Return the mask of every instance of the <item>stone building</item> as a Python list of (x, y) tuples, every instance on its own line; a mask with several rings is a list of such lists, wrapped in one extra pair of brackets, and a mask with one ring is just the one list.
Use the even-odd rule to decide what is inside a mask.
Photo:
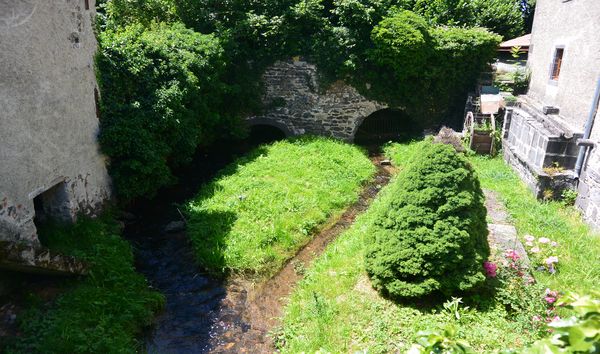
[(248, 117), (247, 122), (251, 125), (265, 124), (277, 127), (288, 136), (311, 134), (329, 136), (348, 141), (353, 141), (355, 135), (363, 120), (374, 113), (387, 107), (383, 104), (368, 100), (355, 89), (341, 81), (335, 82), (326, 89), (320, 89), (318, 81), (318, 71), (316, 66), (296, 58), (289, 61), (279, 61), (267, 69), (263, 76), (265, 91), (263, 102), (266, 108), (265, 113), (260, 116)]
[[(505, 158), (539, 197), (560, 197), (561, 191), (566, 188), (576, 189), (578, 193), (577, 203), (590, 223), (600, 227), (600, 146), (596, 146), (600, 137), (600, 126), (595, 95), (600, 76), (600, 0), (537, 0), (528, 63), (531, 76), (528, 93), (520, 97), (517, 106), (506, 114), (503, 145)], [(586, 128), (591, 131), (591, 136), (586, 135)]]
[(99, 152), (97, 137), (99, 122), (96, 105), (98, 94), (94, 70), (94, 55), (97, 47), (93, 27), (95, 8), (94, 0), (0, 0), (0, 240), (38, 246), (35, 221), (50, 218), (72, 221), (80, 213), (93, 213), (110, 196), (110, 185), (103, 156)]

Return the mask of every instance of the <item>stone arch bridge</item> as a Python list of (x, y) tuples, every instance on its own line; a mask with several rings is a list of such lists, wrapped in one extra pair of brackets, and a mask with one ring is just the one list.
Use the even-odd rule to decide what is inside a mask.
[(384, 104), (369, 100), (363, 96), (354, 88), (341, 81), (335, 82), (324, 91), (319, 90), (317, 66), (303, 61), (292, 60), (284, 62), (280, 60), (267, 69), (264, 74), (265, 92), (263, 98), (264, 107), (268, 107), (263, 115), (249, 117), (245, 120), (249, 126), (266, 125), (276, 127), (288, 136), (293, 136), (307, 134), (330, 136), (349, 142), (353, 141), (356, 133), (364, 119), (377, 111), (388, 108)]

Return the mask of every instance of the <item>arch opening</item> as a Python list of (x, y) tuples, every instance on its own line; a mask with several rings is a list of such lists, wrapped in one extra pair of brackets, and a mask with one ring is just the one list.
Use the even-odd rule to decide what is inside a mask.
[(274, 142), (276, 141), (285, 139), (287, 135), (282, 129), (273, 125), (265, 124), (254, 124), (249, 127), (249, 133), (247, 141), (250, 146), (255, 146)]
[(411, 119), (405, 111), (400, 109), (395, 109), (387, 108), (375, 112), (365, 118), (359, 125), (354, 136), (354, 143), (363, 146), (370, 148), (378, 148), (382, 145), (390, 141), (396, 142), (409, 140), (418, 136), (421, 134), (422, 129), (418, 123)]

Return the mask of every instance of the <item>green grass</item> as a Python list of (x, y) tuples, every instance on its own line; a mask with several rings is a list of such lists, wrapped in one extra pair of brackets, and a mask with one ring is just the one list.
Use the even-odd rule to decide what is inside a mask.
[(202, 188), (198, 196), (188, 204), (188, 233), (193, 243), (199, 262), (207, 268), (217, 272), (231, 272), (262, 276), (274, 273), (309, 240), (330, 217), (338, 214), (357, 199), (362, 186), (374, 173), (374, 166), (360, 148), (331, 139), (306, 137), (298, 139), (279, 142), (259, 148), (247, 156), (236, 161), (223, 171), (220, 177)]
[(541, 202), (534, 198), (533, 193), (524, 185), (516, 174), (500, 157), (492, 158), (474, 156), (469, 158), (477, 171), (483, 188), (493, 190), (499, 193), (521, 237), (528, 234), (538, 237), (546, 237), (558, 242), (559, 246), (557, 250), (559, 259), (558, 272), (553, 275), (546, 272), (535, 272), (536, 279), (549, 288), (561, 291), (572, 291), (580, 293), (588, 293), (592, 290), (600, 290), (600, 238), (598, 234), (591, 231), (589, 226), (583, 222), (579, 213), (574, 207), (566, 207), (558, 202)]
[[(285, 310), (282, 328), (275, 333), (282, 351), (287, 353), (314, 352), (321, 349), (327, 352), (354, 352), (368, 349), (369, 353), (403, 352), (415, 341), (417, 331), (441, 329), (447, 324), (456, 322), (451, 315), (441, 310), (441, 305), (397, 304), (381, 297), (371, 287), (370, 282), (364, 270), (364, 241), (379, 209), (389, 205), (387, 199), (392, 188), (385, 187), (367, 212), (359, 216), (354, 225), (329, 246), (307, 271), (306, 277), (299, 283)], [(508, 313), (503, 303), (492, 298), (478, 303), (477, 308), (464, 311), (460, 321), (456, 323), (459, 337), (466, 338), (477, 352), (488, 352), (498, 348), (523, 346), (535, 340), (538, 334), (526, 320), (515, 320), (513, 314)], [(405, 145), (394, 145), (386, 149), (400, 170), (420, 148), (419, 142)], [(531, 318), (527, 313), (522, 318)]]
[[(367, 212), (360, 216), (352, 227), (327, 248), (326, 252), (316, 260), (292, 295), (284, 314), (282, 328), (275, 333), (283, 352), (313, 352), (320, 349), (332, 352), (351, 352), (365, 350), (376, 353), (406, 351), (415, 340), (419, 330), (441, 330), (446, 324), (457, 322), (437, 304), (424, 302), (420, 304), (395, 303), (383, 298), (372, 289), (364, 270), (364, 242), (378, 209), (388, 204), (386, 200), (389, 189), (385, 188)], [(556, 202), (545, 203), (537, 201), (512, 170), (501, 159), (472, 156), (471, 160), (479, 175), (483, 188), (497, 191), (505, 203), (520, 235), (531, 234), (537, 237), (545, 236), (559, 242), (559, 271), (555, 274), (535, 272), (538, 285), (529, 289), (529, 293), (516, 293), (509, 287), (503, 287), (494, 296), (485, 298), (485, 293), (467, 300), (472, 308), (464, 312), (457, 324), (459, 338), (466, 339), (477, 352), (490, 352), (497, 349), (523, 347), (543, 335), (530, 322), (534, 310), (539, 311), (542, 299), (533, 295), (541, 288), (547, 287), (558, 290), (585, 293), (598, 289), (600, 282), (599, 266), (600, 246), (598, 238), (581, 219), (576, 210)], [(388, 145), (386, 152), (401, 170), (420, 147), (420, 143)], [(514, 303), (531, 302), (532, 307), (522, 313), (508, 312), (504, 305), (507, 299)]]
[(108, 214), (100, 219), (83, 219), (70, 227), (55, 226), (41, 231), (44, 243), (53, 250), (77, 257), (91, 264), (89, 275), (66, 282), (64, 291), (50, 304), (46, 304), (31, 295), (31, 306), (19, 319), (19, 325), (23, 334), (8, 348), (8, 352), (79, 353), (134, 353), (139, 347), (136, 337), (142, 327), (151, 323), (156, 311), (160, 309), (164, 301), (162, 295), (149, 289), (144, 277), (134, 271), (132, 250), (129, 243), (120, 238), (118, 229)]

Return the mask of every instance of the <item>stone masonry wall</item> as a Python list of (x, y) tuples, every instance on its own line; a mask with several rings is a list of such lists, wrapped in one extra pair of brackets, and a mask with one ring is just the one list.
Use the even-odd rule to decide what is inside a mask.
[(267, 108), (265, 114), (248, 118), (248, 124), (269, 124), (279, 127), (288, 135), (295, 135), (310, 134), (330, 136), (351, 142), (359, 126), (366, 117), (387, 106), (371, 101), (359, 94), (357, 90), (341, 81), (335, 82), (323, 92), (319, 92), (318, 81), (318, 74), (316, 66), (303, 61), (279, 61), (265, 71), (263, 77), (265, 88), (264, 103)]
[(33, 199), (43, 194), (44, 211), (64, 220), (73, 220), (78, 212), (93, 213), (110, 195), (110, 185), (104, 159), (97, 144), (98, 120), (95, 101), (98, 94), (94, 70), (94, 55), (97, 47), (93, 27), (95, 12), (95, 0), (0, 0), (0, 236), (0, 240), (38, 244), (33, 220), (35, 211)]

